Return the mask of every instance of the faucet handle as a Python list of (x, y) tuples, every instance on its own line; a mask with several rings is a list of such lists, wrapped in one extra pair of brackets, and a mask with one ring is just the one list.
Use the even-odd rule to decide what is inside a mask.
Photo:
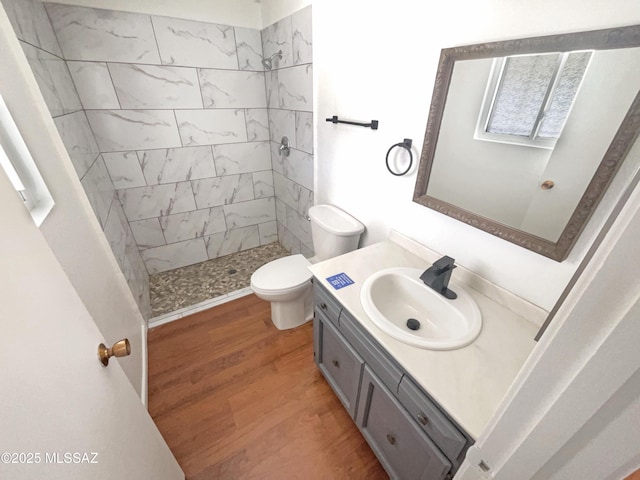
[(444, 256), (432, 264), (438, 271), (437, 273), (440, 274), (458, 267), (454, 264), (455, 260), (451, 257), (447, 256)]

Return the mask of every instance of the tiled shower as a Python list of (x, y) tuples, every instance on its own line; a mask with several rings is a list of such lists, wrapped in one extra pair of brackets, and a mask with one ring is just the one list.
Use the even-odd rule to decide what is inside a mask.
[[(165, 17), (40, 2), (36, 0), (1, 0), (24, 50), (63, 141), (92, 206), (144, 317), (151, 317), (148, 276), (278, 241), (290, 252), (312, 255), (310, 227), (305, 215), (313, 202), (313, 131), (312, 104), (311, 6), (260, 30)], [(292, 148), (289, 157), (280, 156), (278, 149), (282, 136), (288, 136)], [(273, 69), (265, 71), (261, 61), (282, 49), (282, 59), (275, 59)]]

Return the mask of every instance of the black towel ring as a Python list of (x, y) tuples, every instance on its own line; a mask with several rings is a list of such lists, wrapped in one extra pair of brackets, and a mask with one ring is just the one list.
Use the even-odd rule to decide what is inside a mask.
[[(413, 156), (411, 151), (412, 141), (411, 139), (404, 139), (404, 141), (396, 144), (392, 145), (387, 152), (386, 157), (386, 166), (390, 173), (396, 176), (402, 176), (408, 173), (412, 166)], [(389, 155), (392, 150), (397, 147), (401, 147), (404, 148), (408, 151), (409, 155), (409, 164), (406, 170), (402, 172), (398, 173), (393, 171), (390, 167), (389, 162)]]

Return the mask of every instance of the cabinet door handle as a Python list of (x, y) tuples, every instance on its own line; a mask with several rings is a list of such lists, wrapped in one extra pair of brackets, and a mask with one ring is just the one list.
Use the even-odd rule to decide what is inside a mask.
[(340, 364), (338, 360), (332, 360), (332, 364), (337, 368), (341, 367), (340, 366)]
[(396, 444), (396, 440), (395, 436), (391, 434), (387, 434), (386, 438), (391, 445), (395, 445)]
[(325, 303), (321, 303), (320, 306), (321, 309), (326, 311), (327, 309), (327, 305)]
[(418, 421), (423, 425), (427, 425), (428, 421), (428, 418), (424, 415), (421, 413), (417, 415), (417, 417)]

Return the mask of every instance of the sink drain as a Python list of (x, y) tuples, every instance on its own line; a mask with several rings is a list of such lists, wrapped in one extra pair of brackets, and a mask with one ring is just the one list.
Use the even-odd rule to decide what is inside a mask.
[(417, 319), (413, 318), (409, 318), (406, 324), (409, 329), (414, 331), (419, 329), (420, 327), (420, 323)]

